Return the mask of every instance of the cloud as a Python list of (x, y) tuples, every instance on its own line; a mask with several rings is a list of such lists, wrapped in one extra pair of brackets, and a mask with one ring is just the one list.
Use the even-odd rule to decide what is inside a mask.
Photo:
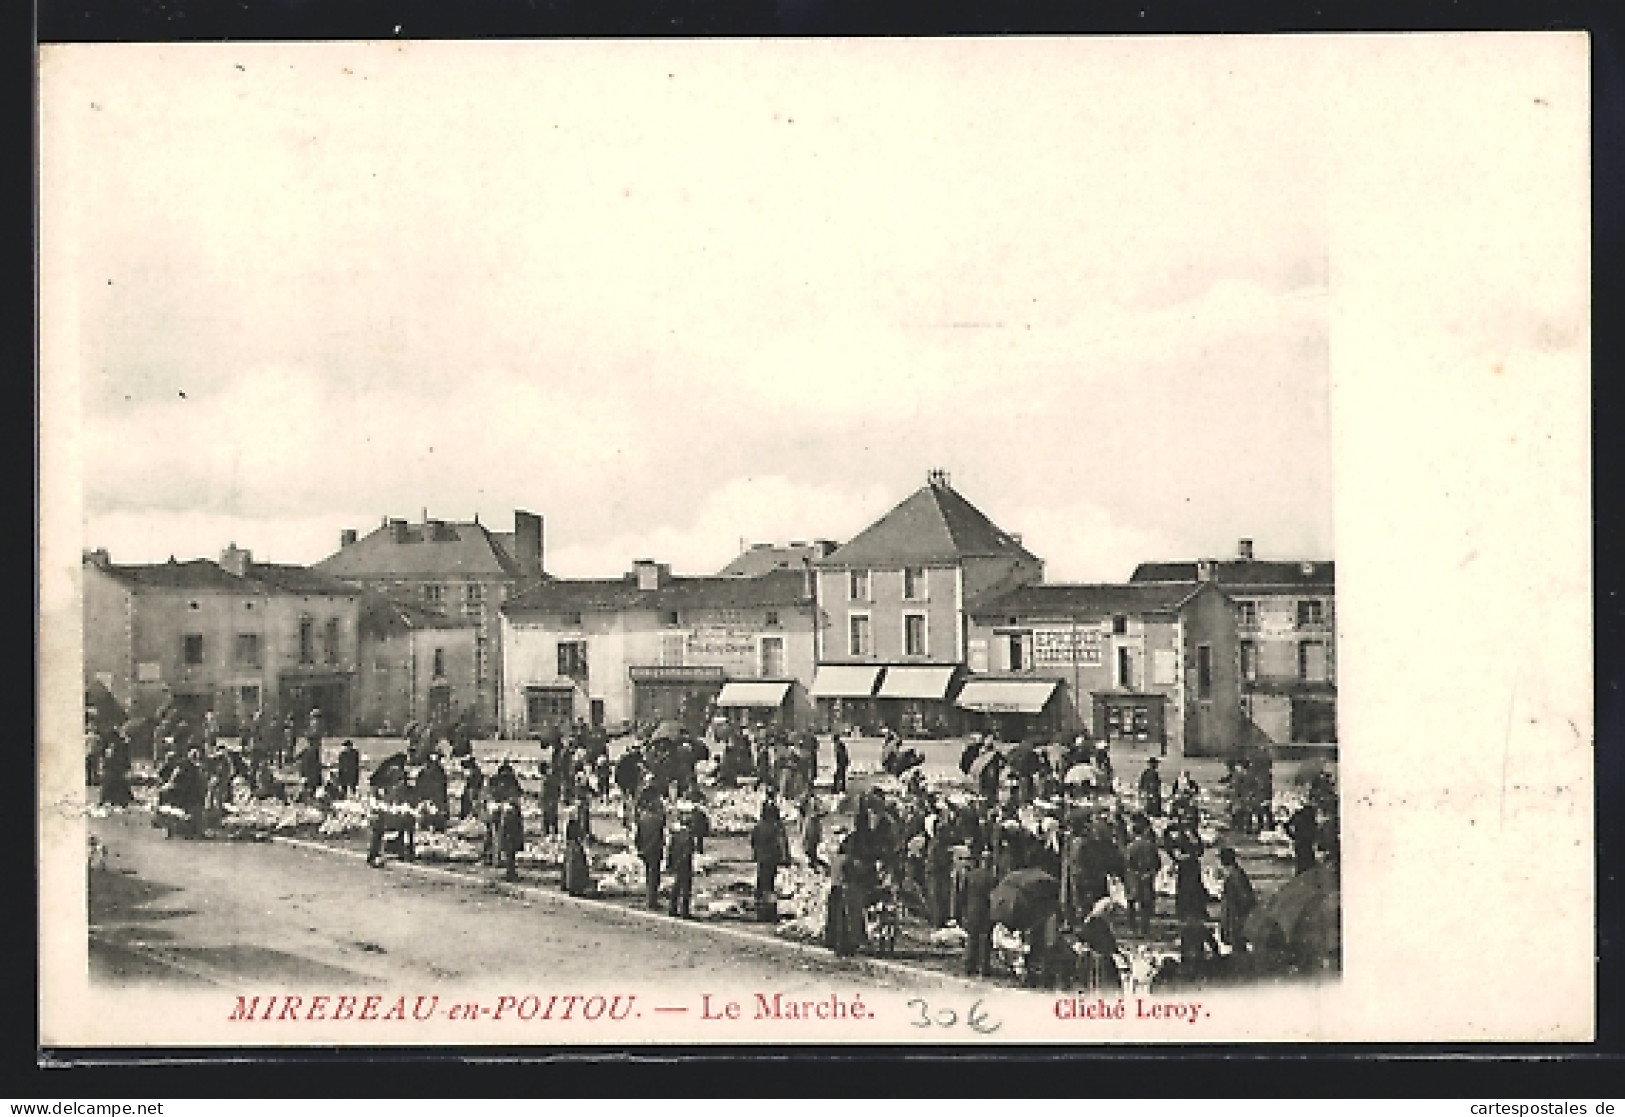
[(676, 523), (651, 528), (637, 527), (591, 541), (573, 541), (549, 547), (547, 565), (550, 572), (569, 577), (603, 577), (625, 572), (634, 558), (649, 558), (668, 563), (679, 573), (714, 573), (739, 553), (740, 541), (785, 543), (823, 538), (844, 542), (902, 498), (877, 484), (848, 487), (833, 483), (801, 483), (779, 474), (737, 477), (703, 496), (691, 517), (679, 517)]

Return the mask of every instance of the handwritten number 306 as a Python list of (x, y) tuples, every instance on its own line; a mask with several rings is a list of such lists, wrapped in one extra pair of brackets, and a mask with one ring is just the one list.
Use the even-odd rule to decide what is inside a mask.
[[(927, 1028), (934, 1027), (951, 1028), (962, 1022), (958, 1013), (953, 1008), (945, 1008), (933, 1011), (925, 1000), (913, 997), (907, 1004), (918, 1008), (919, 1018), (910, 1022), (917, 1028)], [(991, 1034), (1002, 1026), (1002, 1022), (991, 1022), (982, 1008), (982, 1000), (977, 1000), (965, 1014), (962, 1023), (981, 1034)]]

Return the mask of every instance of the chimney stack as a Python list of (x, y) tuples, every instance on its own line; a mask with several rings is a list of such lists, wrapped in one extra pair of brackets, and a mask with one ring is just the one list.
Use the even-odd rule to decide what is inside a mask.
[(1209, 582), (1214, 580), (1216, 563), (1213, 559), (1203, 559), (1197, 561), (1197, 580), (1201, 582)]
[(544, 525), (542, 516), (524, 510), (516, 509), (514, 515), (515, 558), (526, 577), (541, 577), (544, 572)]
[(404, 543), (407, 538), (407, 520), (400, 518), (391, 518), (388, 522), (393, 542), (398, 543)]
[(1253, 540), (1249, 539), (1240, 539), (1238, 547), (1238, 556), (1240, 560), (1249, 562), (1254, 560), (1254, 553)]
[(357, 542), (358, 534), (356, 530), (347, 528), (341, 531), (341, 549), (350, 546)]
[(250, 550), (238, 548), (233, 541), (221, 554), (220, 565), (229, 572), (238, 577), (246, 577), (248, 569), (252, 561), (252, 554)]
[(106, 548), (97, 548), (84, 552), (84, 558), (93, 565), (101, 569), (107, 569), (111, 566), (110, 553)]
[(665, 567), (651, 559), (638, 559), (633, 562), (633, 573), (636, 578), (638, 589), (644, 592), (651, 592), (659, 589), (662, 583)]
[(945, 488), (950, 487), (950, 481), (949, 474), (943, 469), (937, 468), (928, 471), (928, 483), (931, 487), (938, 488)]

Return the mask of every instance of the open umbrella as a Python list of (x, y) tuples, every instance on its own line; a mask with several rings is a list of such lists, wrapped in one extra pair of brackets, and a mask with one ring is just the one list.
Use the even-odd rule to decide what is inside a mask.
[(375, 787), (380, 787), (397, 782), (405, 777), (409, 758), (405, 752), (397, 752), (383, 759), (372, 771), (369, 776), (369, 783)]
[(1077, 764), (1066, 771), (1063, 782), (1069, 786), (1092, 785), (1096, 782), (1097, 774), (1093, 766), (1088, 764)]
[(666, 720), (659, 723), (651, 736), (650, 740), (668, 740), (675, 741), (681, 739), (685, 733), (685, 727), (681, 722), (674, 720)]
[(1279, 935), (1292, 957), (1307, 967), (1316, 968), (1336, 959), (1340, 948), (1341, 911), (1339, 878), (1335, 864), (1324, 864), (1295, 876), (1259, 905), (1248, 917), (1246, 928), (1249, 939), (1258, 943), (1269, 943)]
[(1040, 763), (1037, 753), (1032, 745), (1024, 742), (1011, 745), (1003, 757), (1011, 771), (1021, 776), (1030, 776), (1036, 773)]
[(960, 755), (959, 764), (960, 771), (967, 775), (973, 775), (972, 768), (977, 758), (983, 754), (981, 745), (979, 741), (973, 740), (965, 746)]
[(990, 913), (993, 920), (1013, 930), (1027, 929), (1034, 926), (1055, 909), (1059, 902), (1059, 881), (1052, 875), (1039, 869), (1020, 869), (1007, 874), (995, 887), (990, 899)]

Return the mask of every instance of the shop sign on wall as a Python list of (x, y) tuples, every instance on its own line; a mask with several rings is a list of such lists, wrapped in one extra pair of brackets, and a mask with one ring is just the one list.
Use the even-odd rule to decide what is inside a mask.
[(1099, 666), (1102, 661), (1103, 633), (1099, 628), (1068, 627), (1036, 627), (1033, 631), (1033, 659), (1037, 666)]
[(726, 665), (753, 663), (757, 646), (756, 633), (733, 626), (700, 626), (686, 634), (684, 653), (686, 662)]

